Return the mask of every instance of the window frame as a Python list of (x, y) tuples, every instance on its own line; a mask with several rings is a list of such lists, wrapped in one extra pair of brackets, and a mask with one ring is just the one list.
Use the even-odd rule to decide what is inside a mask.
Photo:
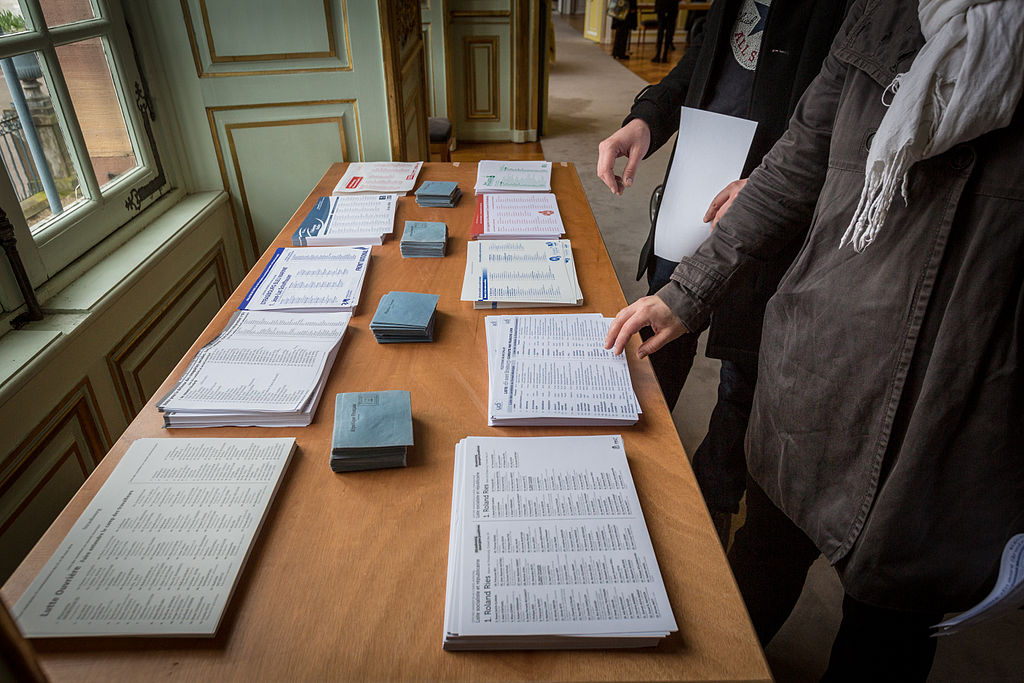
[[(69, 151), (85, 198), (75, 203), (74, 210), (52, 220), (33, 234), (20, 208), (7, 214), (14, 226), (19, 251), (33, 285), (37, 287), (124, 225), (172, 188), (165, 174), (160, 187), (140, 203), (127, 201), (131, 192), (163, 174), (150, 127), (138, 105), (146, 88), (128, 30), (122, 8), (117, 0), (92, 0), (96, 18), (47, 28), (38, 0), (20, 0), (29, 30), (0, 37), (0, 59), (34, 51), (44, 72), (56, 115), (70, 147)], [(107, 183), (102, 191), (89, 161), (89, 152), (56, 52), (60, 46), (97, 38), (101, 40), (114, 89), (136, 157), (136, 167)], [(8, 312), (22, 305), (20, 294), (6, 271), (0, 279), (0, 303)], [(10, 176), (0, 164), (0, 206), (15, 206), (18, 202)]]

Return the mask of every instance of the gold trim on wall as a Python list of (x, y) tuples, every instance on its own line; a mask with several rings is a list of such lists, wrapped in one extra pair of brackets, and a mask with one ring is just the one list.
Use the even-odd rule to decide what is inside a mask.
[(4, 460), (0, 467), (3, 478), (0, 482), (0, 496), (4, 495), (16, 479), (50, 442), (58, 432), (74, 420), (78, 422), (91, 462), (80, 460), (91, 471), (100, 461), (109, 449), (111, 440), (88, 377), (86, 377), (63, 398), (60, 402)]
[[(500, 120), (500, 108), (498, 70), (498, 60), (499, 36), (472, 36), (463, 38), (464, 50), (464, 76), (467, 87), (467, 92), (465, 116), (466, 120)], [(490, 78), (488, 82), (490, 109), (483, 109), (478, 106), (476, 95), (477, 90), (476, 63), (472, 53), (478, 46), (488, 48), (490, 58)]]
[(526, 130), (528, 126), (530, 104), (536, 99), (530, 91), (535, 75), (529, 68), (530, 55), (536, 52), (535, 47), (536, 35), (531, 36), (529, 22), (530, 18), (528, 0), (513, 0), (514, 13), (510, 25), (513, 37), (511, 42), (514, 53), (511, 60), (512, 64), (510, 79), (512, 86), (512, 96), (513, 108), (511, 126), (512, 130)]
[(248, 201), (241, 168), (236, 151), (233, 133), (235, 129), (305, 125), (335, 122), (338, 126), (339, 138), (341, 143), (342, 161), (345, 161), (345, 150), (344, 122), (341, 116), (302, 119), (294, 119), (248, 122), (232, 124), (225, 124), (224, 128), (227, 138), (229, 151), (232, 158), (242, 206), (245, 216), (254, 253), (259, 253), (258, 241), (250, 207)]
[(0, 523), (0, 536), (5, 534), (34, 500), (67, 460), (73, 455), (83, 473), (83, 483), (91, 472), (76, 443), (72, 443), (57, 459), (52, 466), (40, 479), (35, 486), (18, 504), (11, 512), (9, 516)]
[[(251, 76), (308, 73), (353, 71), (354, 67), (353, 62), (347, 8), (347, 0), (341, 0), (342, 28), (345, 39), (345, 51), (348, 64), (338, 67), (311, 67), (286, 69), (270, 69), (224, 72), (207, 72), (203, 68), (190, 10), (188, 6), (188, 0), (180, 0), (181, 9), (198, 78)], [(334, 38), (333, 15), (328, 7), (329, 0), (325, 0), (325, 10), (328, 14), (328, 30), (330, 45), (330, 53), (316, 53), (285, 55), (272, 55), (264, 60), (261, 56), (214, 59), (212, 38), (209, 33), (208, 19), (204, 18), (204, 28), (206, 29), (208, 50), (211, 54), (211, 62), (217, 63), (253, 61), (260, 57), (259, 61), (271, 61), (318, 58), (338, 58)], [(199, 0), (205, 18), (205, 0)]]
[(226, 63), (250, 61), (273, 61), (299, 59), (324, 58), (332, 58), (337, 56), (334, 42), (333, 21), (329, 4), (329, 0), (323, 0), (325, 25), (327, 30), (328, 52), (273, 53), (234, 55), (217, 55), (207, 9), (207, 0), (199, 0), (202, 19), (211, 61), (215, 63)]
[(449, 13), (450, 19), (469, 18), (502, 17), (510, 17), (512, 13), (511, 10), (453, 10)]
[[(143, 397), (141, 406), (132, 402), (132, 394), (128, 376), (123, 364), (127, 356), (133, 352), (142, 340), (163, 317), (193, 286), (212, 266), (216, 268), (219, 299), (217, 303), (223, 304), (231, 292), (224, 242), (220, 238), (216, 243), (185, 276), (180, 279), (159, 302), (146, 313), (138, 324), (114, 346), (111, 352), (107, 354), (106, 360), (124, 415), (129, 422), (137, 415), (147, 400), (138, 371), (152, 356), (161, 343), (156, 343), (130, 373), (138, 395)], [(200, 294), (205, 294), (209, 286), (201, 290)], [(166, 340), (166, 334), (158, 342)]]
[(423, 22), (422, 26), (423, 42), (424, 40), (423, 50), (425, 77), (426, 79), (425, 86), (429, 93), (427, 101), (427, 117), (433, 116), (436, 109), (436, 100), (433, 80), (432, 61), (431, 27), (430, 22)]
[[(207, 107), (206, 109), (217, 160), (222, 179), (224, 189), (230, 193), (230, 185), (215, 116), (219, 112), (281, 107), (310, 106), (338, 104), (352, 104), (357, 146), (358, 161), (363, 161), (364, 155), (357, 99), (345, 99), (295, 102), (260, 103)], [(258, 250), (255, 235), (251, 235), (253, 251), (250, 255), (244, 247), (240, 225), (233, 201), (228, 201), (229, 206), (235, 226), (235, 230), (242, 259), (246, 271), (262, 253)], [(343, 148), (343, 155), (347, 155), (347, 150)]]

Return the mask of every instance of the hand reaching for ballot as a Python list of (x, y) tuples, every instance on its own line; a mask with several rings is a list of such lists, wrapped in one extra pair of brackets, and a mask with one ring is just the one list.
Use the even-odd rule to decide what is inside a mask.
[[(650, 145), (650, 129), (645, 121), (638, 119), (634, 119), (599, 144), (599, 154), (597, 166), (597, 175), (614, 194), (621, 195), (624, 189), (632, 185), (638, 164), (645, 157)], [(627, 157), (627, 163), (621, 177), (614, 174), (615, 161), (622, 156)]]
[(712, 201), (703, 218), (704, 223), (711, 222), (713, 229), (732, 204), (735, 198), (748, 180), (744, 178), (731, 182), (716, 195)]
[(655, 334), (638, 348), (638, 358), (643, 358), (659, 349), (668, 342), (686, 333), (686, 329), (678, 318), (664, 302), (656, 296), (646, 296), (629, 305), (618, 313), (611, 324), (605, 339), (605, 349), (613, 349), (614, 355), (619, 355), (623, 350), (630, 337), (644, 327), (650, 326)]

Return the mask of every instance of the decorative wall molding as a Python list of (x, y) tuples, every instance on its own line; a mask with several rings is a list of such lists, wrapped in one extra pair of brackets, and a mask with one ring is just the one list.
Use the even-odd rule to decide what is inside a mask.
[[(498, 72), (499, 52), (499, 35), (489, 36), (466, 36), (463, 41), (464, 55), (464, 80), (467, 90), (465, 117), (471, 120), (500, 120), (500, 88)], [(486, 94), (482, 98), (477, 95), (482, 85)], [(482, 62), (482, 68), (477, 67)]]
[[(141, 373), (170, 335), (181, 326), (189, 314), (196, 310), (200, 301), (213, 291), (218, 309), (232, 292), (224, 242), (220, 238), (188, 273), (172, 286), (169, 292), (107, 353), (106, 362), (126, 421), (130, 422), (139, 412), (150, 398), (149, 391), (144, 385)], [(171, 368), (161, 368), (156, 374), (162, 378), (170, 372)], [(178, 316), (173, 321), (167, 317), (172, 314)], [(204, 327), (208, 320), (198, 321)]]
[[(224, 189), (231, 193), (233, 184), (229, 175), (227, 155), (231, 157), (230, 166), (238, 181), (238, 194), (246, 220), (248, 239), (244, 240), (233, 202), (230, 202), (236, 225), (236, 232), (245, 267), (249, 268), (262, 251), (259, 247), (251, 212), (248, 206), (248, 198), (243, 196), (244, 187), (233, 141), (233, 131), (246, 127), (330, 122), (339, 124), (339, 137), (342, 147), (343, 160), (359, 161), (363, 160), (362, 138), (357, 99), (333, 99), (299, 102), (280, 102), (260, 103), (232, 106), (218, 106), (205, 108)], [(223, 119), (240, 113), (256, 114), (266, 110), (276, 109), (294, 114), (298, 108), (315, 108), (322, 109), (326, 107), (342, 107), (344, 112), (338, 116), (283, 119), (269, 116), (269, 111), (256, 121), (229, 123)], [(350, 158), (343, 126), (347, 112), (351, 112), (356, 141), (356, 158)]]
[[(0, 519), (0, 536), (6, 533), (44, 488), (56, 471), (71, 459), (81, 471), (83, 482), (108, 451), (112, 442), (102, 416), (93, 390), (88, 378), (84, 378), (33, 430), (0, 464), (0, 499), (8, 496), (16, 485), (33, 487), (26, 493), (21, 494), (10, 512)], [(24, 478), (31, 470), (36, 476), (35, 481), (25, 482)], [(62, 437), (69, 442), (62, 447), (56, 441)], [(52, 520), (45, 520), (41, 530), (46, 528)], [(58, 453), (54, 457), (53, 448), (58, 447)], [(40, 467), (46, 470), (40, 474)], [(43, 461), (49, 455), (49, 461)]]
[[(327, 35), (328, 50), (301, 51), (286, 53), (272, 53), (218, 54), (207, 7), (208, 0), (180, 0), (181, 12), (190, 45), (197, 76), (201, 78), (250, 76), (341, 71), (353, 71), (353, 64), (347, 6), (347, 0), (339, 0), (341, 9), (340, 28), (344, 43), (340, 55), (337, 46), (336, 18), (331, 8), (331, 0), (323, 0), (325, 28)], [(193, 13), (189, 4), (198, 2), (198, 13)], [(198, 18), (200, 26), (195, 23), (194, 17)]]
[(208, 0), (199, 0), (202, 21), (211, 61), (217, 63), (247, 61), (270, 61), (336, 57), (333, 22), (330, 4), (330, 0), (323, 0), (323, 17), (328, 49), (324, 51), (306, 51), (290, 53), (274, 53), (218, 54), (215, 45), (215, 40), (208, 11)]

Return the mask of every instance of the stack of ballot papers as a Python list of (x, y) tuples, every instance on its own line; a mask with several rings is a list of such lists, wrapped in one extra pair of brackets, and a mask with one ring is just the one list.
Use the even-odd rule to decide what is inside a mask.
[(414, 221), (406, 221), (400, 244), (400, 250), (403, 257), (408, 258), (441, 257), (445, 255), (447, 239), (447, 224), (440, 222)]
[(507, 161), (483, 160), (478, 163), (478, 170), (475, 188), (475, 193), (506, 192), (551, 192), (550, 180), (552, 165), (550, 161)]
[(583, 298), (575, 269), (569, 240), (487, 240), (467, 243), (467, 260), (461, 296), (462, 301), (474, 301), (474, 308), (506, 308), (581, 305)]
[(558, 240), (565, 232), (554, 193), (498, 194), (481, 194), (477, 196), (477, 205), (471, 229), (471, 235), (476, 239), (531, 239)]
[(627, 426), (637, 423), (641, 409), (633, 389), (626, 356), (604, 349), (604, 340), (613, 319), (594, 314), (490, 316), (485, 319), (486, 340), (488, 351), (488, 426), (535, 425), (608, 425)]
[(311, 423), (332, 366), (351, 317), (351, 313), (295, 313), (236, 311), (220, 335), (200, 349), (176, 384), (156, 405), (163, 415), (165, 427), (208, 427), (233, 426), (302, 427)]
[(332, 192), (332, 195), (393, 193), (406, 194), (414, 187), (423, 162), (356, 162), (350, 163), (345, 173)]
[(130, 446), (11, 612), (26, 637), (167, 636), (211, 637), (215, 635), (295, 449), (295, 438), (138, 438)]
[(278, 248), (265, 268), (240, 305), (239, 310), (267, 310), (301, 312), (324, 312), (353, 311), (358, 303), (370, 253), (370, 246), (332, 247)]
[(416, 205), (423, 207), (452, 208), (457, 205), (462, 193), (456, 182), (446, 181), (426, 181), (415, 191)]
[(341, 393), (336, 396), (335, 415), (330, 462), (331, 469), (336, 472), (402, 467), (406, 465), (407, 448), (413, 445), (413, 436), (410, 392), (401, 390)]
[(433, 342), (433, 332), (436, 315), (436, 307), (439, 297), (432, 294), (392, 291), (383, 296), (369, 325), (378, 343), (413, 342)]
[(376, 195), (353, 195), (338, 197), (320, 197), (292, 236), (292, 246), (381, 245), (384, 236), (392, 233), (397, 205), (398, 194), (380, 194)]
[(456, 445), (444, 617), (443, 649), (451, 650), (566, 649), (654, 646), (678, 629), (626, 458), (621, 435), (546, 437), (467, 437)]

